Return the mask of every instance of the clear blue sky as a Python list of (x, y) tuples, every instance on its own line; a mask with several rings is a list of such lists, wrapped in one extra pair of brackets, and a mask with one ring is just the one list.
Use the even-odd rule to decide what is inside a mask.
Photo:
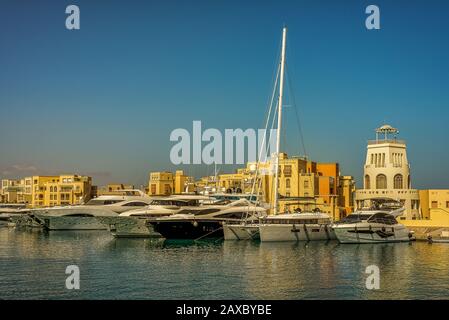
[[(169, 133), (176, 128), (191, 128), (193, 120), (202, 120), (204, 127), (223, 128), (260, 128), (263, 121), (283, 24), (289, 27), (287, 57), (309, 157), (318, 162), (340, 162), (343, 174), (354, 175), (360, 184), (367, 140), (374, 137), (374, 128), (386, 122), (400, 129), (400, 137), (407, 140), (414, 188), (449, 188), (449, 1), (235, 1), (231, 0), (185, 1), (33, 1), (1, 0), (0, 7), (0, 177), (11, 177), (46, 173), (75, 172), (93, 175), (95, 183), (120, 182), (146, 184), (149, 171), (176, 169), (169, 161)], [(300, 152), (293, 108), (286, 108), (286, 135), (284, 150), (291, 154)], [(81, 31), (65, 30), (65, 6), (76, 3), (81, 9)], [(368, 31), (365, 27), (365, 7), (376, 3), (381, 9), (381, 31)], [(203, 166), (183, 166), (187, 173), (197, 175), (212, 173), (213, 169)], [(223, 172), (233, 168), (222, 167)]]

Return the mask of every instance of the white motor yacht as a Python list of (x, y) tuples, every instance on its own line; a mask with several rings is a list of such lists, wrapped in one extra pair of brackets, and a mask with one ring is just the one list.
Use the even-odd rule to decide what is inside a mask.
[[(147, 223), (148, 227), (153, 229), (167, 239), (184, 239), (223, 238), (224, 234), (223, 227), (225, 223), (238, 223), (244, 218), (248, 221), (257, 221), (258, 216), (266, 213), (266, 209), (259, 206), (254, 207), (254, 205), (244, 198), (236, 201), (223, 200), (218, 203), (207, 205), (195, 210), (185, 209), (176, 214), (160, 218), (150, 219)], [(247, 217), (250, 210), (255, 213), (253, 216)]]
[(373, 204), (369, 207), (360, 209), (346, 217), (337, 223), (335, 223), (332, 227), (340, 243), (374, 243), (397, 242), (408, 242), (414, 239), (413, 234), (403, 225), (396, 220), (396, 217), (402, 215), (405, 209), (400, 203), (391, 199), (382, 198), (370, 199)]
[(152, 200), (150, 197), (139, 190), (123, 190), (121, 195), (105, 195), (89, 200), (86, 204), (71, 206), (45, 208), (41, 209), (33, 209), (29, 214), (33, 219), (45, 228), (49, 230), (106, 230), (107, 226), (96, 219), (97, 217), (116, 216), (120, 213), (147, 206)]
[(274, 215), (270, 215), (260, 220), (259, 229), (260, 240), (264, 242), (285, 241), (302, 241), (335, 240), (336, 238), (331, 226), (331, 218), (327, 214), (319, 212), (307, 212), (303, 213), (289, 213)]
[(22, 225), (37, 226), (37, 224), (33, 222), (27, 214), (31, 210), (26, 208), (26, 204), (0, 204), (0, 225), (14, 227), (18, 224)]
[(124, 212), (116, 216), (102, 216), (97, 218), (100, 222), (107, 226), (112, 235), (116, 237), (159, 237), (162, 236), (145, 223), (150, 218), (154, 218), (167, 216), (186, 211), (192, 212), (197, 211), (204, 210), (206, 206), (218, 201), (207, 196), (197, 195), (174, 195), (151, 200), (153, 201), (146, 207)]

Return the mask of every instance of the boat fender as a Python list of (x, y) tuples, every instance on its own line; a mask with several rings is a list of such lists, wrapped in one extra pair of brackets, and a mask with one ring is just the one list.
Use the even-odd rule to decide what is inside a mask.
[(194, 221), (193, 224), (194, 227), (198, 227), (198, 222), (196, 221)]
[(384, 233), (386, 231), (385, 227), (382, 227), (381, 231), (382, 230)]

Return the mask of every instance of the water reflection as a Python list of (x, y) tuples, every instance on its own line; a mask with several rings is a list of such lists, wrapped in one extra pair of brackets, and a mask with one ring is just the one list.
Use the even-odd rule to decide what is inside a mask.
[[(115, 239), (107, 232), (88, 231), (48, 232), (37, 230), (16, 230), (8, 228), (0, 228), (0, 260), (2, 271), (0, 275), (0, 298), (103, 299), (313, 299), (449, 299), (449, 245), (420, 243), (347, 245), (340, 245), (336, 242), (265, 243), (249, 241), (169, 241), (161, 239)], [(81, 272), (81, 291), (70, 291), (65, 289), (65, 267), (70, 264), (79, 264)], [(366, 267), (373, 264), (379, 266), (381, 273), (381, 289), (372, 291), (365, 289)]]

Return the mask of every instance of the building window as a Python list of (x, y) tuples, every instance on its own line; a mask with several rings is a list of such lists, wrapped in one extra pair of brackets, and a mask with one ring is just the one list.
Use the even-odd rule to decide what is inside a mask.
[(371, 188), (370, 185), (370, 177), (369, 175), (365, 175), (365, 189), (369, 189)]
[(284, 168), (284, 176), (287, 177), (291, 177), (292, 170), (292, 166), (290, 165), (285, 165)]
[(385, 175), (383, 174), (378, 174), (376, 178), (376, 189), (387, 189), (387, 180)]
[(449, 208), (449, 201), (446, 201), (446, 208)]
[(432, 201), (431, 204), (431, 208), (438, 208), (438, 202), (436, 201)]
[(309, 188), (309, 182), (310, 181), (306, 180), (304, 182), (304, 188)]
[(290, 179), (286, 179), (286, 188), (290, 188)]
[(394, 189), (403, 189), (403, 176), (400, 174), (398, 174), (394, 176)]

